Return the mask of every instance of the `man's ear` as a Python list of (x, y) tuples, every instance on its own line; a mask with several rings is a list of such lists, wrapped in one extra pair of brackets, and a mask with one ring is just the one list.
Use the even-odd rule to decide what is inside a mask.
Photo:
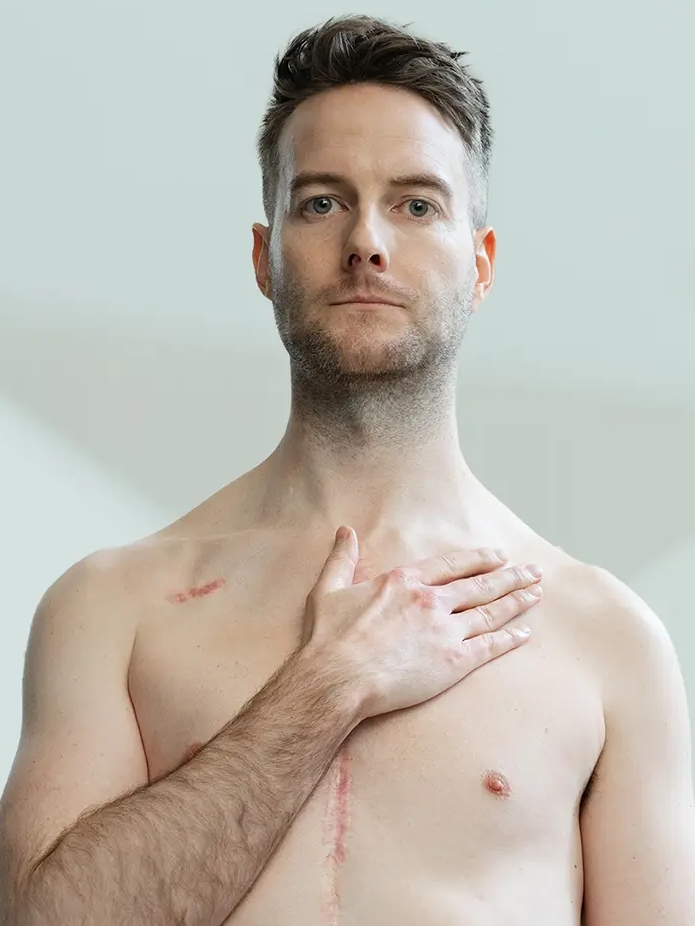
[(496, 236), (494, 230), (491, 226), (486, 226), (478, 230), (475, 237), (475, 255), (477, 275), (471, 309), (471, 315), (475, 312), (486, 297), (494, 282), (496, 253)]
[(254, 223), (252, 227), (253, 235), (253, 244), (252, 257), (255, 275), (257, 284), (261, 292), (266, 298), (271, 299), (271, 293), (269, 269), (269, 250), (270, 232), (269, 228), (258, 223)]

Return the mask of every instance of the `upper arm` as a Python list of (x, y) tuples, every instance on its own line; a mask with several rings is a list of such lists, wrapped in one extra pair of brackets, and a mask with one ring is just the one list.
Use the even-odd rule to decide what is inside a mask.
[(33, 618), (25, 657), (22, 722), (19, 745), (0, 804), (0, 897), (13, 898), (34, 866), (85, 811), (91, 810), (147, 783), (147, 764), (134, 711), (128, 694), (128, 669), (134, 638), (133, 615), (119, 613), (123, 584), (109, 554), (99, 552), (70, 568), (44, 595)]
[(584, 926), (691, 926), (695, 921), (695, 823), (690, 726), (685, 685), (673, 644), (663, 624), (639, 597), (612, 576), (605, 580), (602, 617), (606, 624), (605, 645), (606, 686), (605, 693), (606, 741), (596, 769), (596, 784), (585, 804), (580, 821), (585, 872)]

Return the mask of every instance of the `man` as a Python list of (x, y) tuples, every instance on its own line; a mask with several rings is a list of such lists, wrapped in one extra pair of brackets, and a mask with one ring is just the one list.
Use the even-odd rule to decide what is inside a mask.
[[(5, 923), (159, 923), (330, 926), (494, 924), (548, 926), (691, 926), (695, 921), (695, 825), (687, 703), (676, 655), (660, 620), (627, 588), (603, 570), (577, 562), (533, 532), (475, 479), (461, 454), (455, 418), (456, 355), (467, 324), (494, 282), (495, 234), (483, 221), (491, 135), (486, 96), (450, 50), (377, 20), (351, 16), (301, 34), (278, 63), (274, 96), (259, 140), (268, 226), (254, 225), (253, 263), (259, 288), (273, 304), (278, 330), (291, 359), (292, 409), (286, 433), (271, 456), (165, 530), (127, 548), (100, 552), (73, 567), (46, 593), (35, 616), (27, 652), (22, 739), (2, 803)], [(528, 611), (529, 643), (464, 672), (440, 642), (459, 614), (501, 627), (502, 576), (515, 575), (516, 588), (532, 587), (538, 577), (463, 560), (480, 548), (507, 548), (509, 564), (541, 566), (543, 601)], [(467, 589), (467, 605), (436, 610), (452, 588)], [(347, 545), (333, 547), (340, 525), (353, 528)], [(529, 408), (529, 441), (539, 423)], [(474, 582), (488, 597), (470, 598)]]

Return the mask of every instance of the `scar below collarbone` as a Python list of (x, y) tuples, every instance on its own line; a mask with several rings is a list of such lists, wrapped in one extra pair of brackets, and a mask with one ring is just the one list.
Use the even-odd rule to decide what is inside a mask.
[(183, 603), (190, 600), (204, 597), (221, 588), (226, 584), (226, 580), (221, 577), (211, 581), (204, 585), (177, 592), (166, 596), (167, 600), (173, 604)]
[(332, 764), (329, 786), (329, 796), (324, 821), (324, 859), (322, 876), (322, 909), (324, 926), (338, 926), (340, 905), (339, 886), (340, 867), (345, 860), (348, 830), (350, 821), (350, 795), (352, 787), (351, 768), (351, 757), (345, 744)]

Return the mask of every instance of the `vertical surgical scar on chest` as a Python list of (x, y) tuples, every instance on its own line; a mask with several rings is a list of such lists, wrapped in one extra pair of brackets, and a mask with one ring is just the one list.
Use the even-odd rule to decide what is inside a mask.
[(322, 875), (322, 902), (323, 921), (326, 926), (338, 926), (340, 915), (340, 899), (339, 880), (340, 870), (346, 855), (348, 834), (350, 823), (350, 796), (352, 788), (351, 759), (348, 744), (344, 743), (334, 760), (329, 775), (329, 799), (324, 818), (324, 845), (325, 851)]
[(166, 600), (173, 604), (183, 603), (190, 600), (204, 597), (221, 588), (226, 584), (226, 580), (221, 577), (201, 586), (191, 588), (166, 595)]

